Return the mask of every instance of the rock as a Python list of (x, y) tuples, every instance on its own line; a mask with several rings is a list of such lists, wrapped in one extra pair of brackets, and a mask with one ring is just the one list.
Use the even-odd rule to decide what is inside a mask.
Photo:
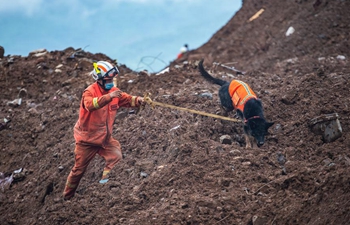
[(230, 152), (230, 155), (236, 156), (241, 155), (241, 151), (240, 151), (236, 149), (232, 150), (230, 150), (229, 154)]
[(220, 137), (220, 143), (222, 144), (226, 144), (231, 145), (232, 144), (232, 140), (230, 136), (228, 135), (224, 135)]
[(4, 56), (5, 51), (3, 47), (1, 45), (0, 48), (0, 58), (3, 58)]
[(315, 134), (322, 135), (323, 141), (326, 143), (332, 142), (342, 136), (342, 128), (340, 124), (340, 122), (338, 118), (339, 117), (337, 113), (333, 113), (335, 114), (328, 114), (317, 117), (312, 119), (309, 123), (309, 125), (311, 129), (311, 131), (315, 133)]

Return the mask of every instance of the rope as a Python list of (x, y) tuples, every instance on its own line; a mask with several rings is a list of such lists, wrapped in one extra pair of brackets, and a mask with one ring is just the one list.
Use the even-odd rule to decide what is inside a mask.
[(243, 121), (237, 119), (226, 117), (214, 114), (207, 113), (202, 111), (192, 110), (194, 109), (189, 109), (172, 105), (167, 104), (154, 101), (149, 97), (149, 93), (144, 96), (144, 101), (148, 104), (153, 108), (155, 108), (156, 105), (168, 108), (177, 109), (177, 110), (186, 111), (192, 113), (201, 115), (215, 118), (229, 121), (242, 123), (241, 122)]

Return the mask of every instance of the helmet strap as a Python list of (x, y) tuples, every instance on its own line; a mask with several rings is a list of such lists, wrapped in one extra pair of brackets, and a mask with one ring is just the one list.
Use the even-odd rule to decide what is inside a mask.
[[(97, 80), (98, 85), (104, 90), (106, 90), (105, 87), (106, 81), (102, 79), (101, 79)], [(101, 80), (102, 81), (102, 85), (99, 81)]]

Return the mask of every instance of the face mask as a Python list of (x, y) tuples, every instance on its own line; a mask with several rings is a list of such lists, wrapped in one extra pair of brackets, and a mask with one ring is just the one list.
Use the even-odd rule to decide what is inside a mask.
[(108, 83), (106, 84), (105, 85), (105, 89), (108, 90), (109, 90), (114, 86), (113, 83)]

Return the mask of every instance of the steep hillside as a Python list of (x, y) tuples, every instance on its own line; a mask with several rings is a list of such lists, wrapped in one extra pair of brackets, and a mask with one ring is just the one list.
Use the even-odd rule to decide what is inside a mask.
[[(265, 1), (245, 0), (242, 9), (204, 45), (171, 64), (168, 72), (159, 75), (133, 72), (124, 65), (118, 64), (121, 71), (118, 82), (119, 87), (130, 94), (139, 95), (150, 92), (154, 101), (160, 102), (214, 114), (221, 114), (217, 92), (219, 87), (206, 81), (200, 76), (197, 65), (199, 59), (204, 58), (205, 67), (215, 76), (228, 81), (234, 78), (249, 83), (263, 103), (267, 120), (275, 122), (264, 146), (259, 149), (246, 149), (241, 124), (158, 106), (153, 109), (149, 106), (137, 114), (131, 109), (120, 109), (114, 127), (114, 136), (122, 144), (123, 160), (111, 171), (111, 180), (104, 185), (98, 184), (105, 162), (98, 155), (91, 163), (79, 186), (76, 196), (71, 201), (64, 201), (61, 197), (67, 177), (74, 163), (74, 150), (73, 127), (77, 119), (81, 93), (94, 80), (88, 75), (92, 68), (92, 62), (98, 60), (113, 61), (104, 54), (95, 54), (72, 48), (59, 51), (31, 53), (27, 56), (6, 56), (0, 59), (0, 83), (2, 90), (0, 113), (0, 141), (1, 145), (0, 181), (12, 174), (15, 179), (9, 187), (1, 186), (0, 197), (0, 224), (241, 224), (245, 225), (276, 224), (349, 224), (350, 218), (350, 129), (349, 40), (349, 18), (350, 2), (345, 0), (282, 1), (276, 0)], [(312, 119), (337, 113), (343, 134), (334, 140), (326, 141), (310, 127)], [(259, 17), (248, 23), (248, 19), (262, 8), (266, 9)], [(228, 134), (233, 142), (223, 144), (219, 139)], [(296, 31), (288, 37), (284, 34), (291, 25)], [(246, 73), (241, 76), (228, 67), (233, 67)], [(222, 62), (224, 66), (213, 64)]]
[[(207, 62), (234, 63), (233, 66), (246, 70), (260, 69), (266, 72), (273, 72), (277, 63), (296, 57), (300, 60), (309, 60), (308, 63), (313, 64), (317, 64), (318, 57), (327, 57), (348, 54), (349, 44), (349, 35), (347, 35), (350, 28), (349, 1), (339, 0), (332, 1), (322, 0), (308, 0), (282, 1), (260, 0), (262, 1), (245, 1), (241, 10), (205, 44), (193, 52), (196, 54), (192, 58), (196, 58), (197, 53), (200, 57), (204, 56)], [(252, 16), (261, 9), (265, 9), (256, 20), (248, 21)], [(296, 32), (286, 37), (286, 33), (289, 27), (293, 27)]]

